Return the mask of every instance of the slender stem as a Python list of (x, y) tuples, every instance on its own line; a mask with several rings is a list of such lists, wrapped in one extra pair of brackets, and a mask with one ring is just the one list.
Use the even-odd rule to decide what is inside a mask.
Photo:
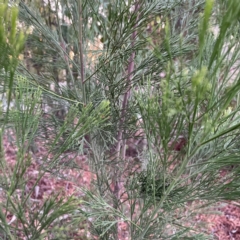
[[(120, 155), (121, 155), (123, 161), (125, 158), (126, 147), (126, 143), (123, 139), (124, 127), (123, 128), (126, 119), (125, 118), (128, 106), (128, 101), (131, 91), (131, 80), (133, 76), (135, 52), (133, 51), (131, 54), (128, 65), (127, 73), (127, 77), (126, 81), (127, 87), (126, 91), (124, 95), (122, 104), (120, 120), (119, 124), (119, 128), (117, 137), (116, 156), (119, 161)], [(116, 203), (114, 207), (117, 208), (119, 197), (120, 199), (119, 193), (120, 195), (120, 180), (117, 172), (119, 168), (117, 164), (115, 169), (113, 178), (114, 190), (114, 194), (116, 198)], [(134, 30), (131, 37), (131, 44), (132, 48), (134, 48), (137, 34), (137, 30)], [(136, 14), (139, 9), (139, 4), (137, 1), (135, 4), (134, 14)], [(118, 239), (118, 235), (121, 234), (121, 228), (120, 230), (118, 223), (117, 226), (117, 232), (116, 239)], [(138, 25), (138, 20), (139, 16), (137, 16), (136, 23), (134, 27), (136, 29)], [(122, 149), (121, 151), (121, 147), (122, 145)]]
[(79, 0), (79, 37), (79, 53), (80, 71), (81, 81), (83, 96), (83, 102), (86, 103), (86, 99), (85, 86), (84, 84), (85, 80), (84, 63), (83, 50), (83, 13), (82, 4), (82, 0)]
[[(134, 68), (134, 64), (135, 52), (132, 52), (129, 61), (127, 73), (127, 82), (126, 80), (127, 85), (127, 89), (124, 95), (123, 102), (122, 101), (121, 115), (119, 125), (119, 129), (117, 139), (117, 144), (116, 151), (118, 155), (119, 158), (120, 156), (120, 151), (122, 143), (123, 131), (124, 131), (123, 128), (125, 120), (125, 117), (128, 105), (128, 100), (130, 95), (131, 89), (131, 81), (133, 74)], [(137, 32), (135, 29), (133, 33), (132, 36), (132, 40), (131, 44), (132, 48), (134, 48), (136, 39)], [(136, 13), (139, 9), (139, 5), (140, 4), (136, 3), (134, 12)], [(138, 23), (138, 21), (139, 15), (136, 20), (135, 28), (136, 30)], [(124, 157), (125, 157), (125, 153), (121, 156)]]

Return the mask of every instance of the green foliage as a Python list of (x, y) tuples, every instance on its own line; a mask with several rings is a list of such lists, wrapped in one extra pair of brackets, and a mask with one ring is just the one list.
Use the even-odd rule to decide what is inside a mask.
[(16, 67), (16, 62), (19, 55), (23, 49), (25, 39), (23, 31), (21, 31), (17, 32), (17, 28), (18, 8), (16, 7), (9, 7), (8, 5), (8, 1), (1, 1), (0, 6), (0, 22), (1, 26), (0, 31), (0, 40), (1, 52), (2, 52), (1, 56), (1, 60), (0, 64), (4, 69), (7, 73), (10, 69), (13, 73)]
[[(5, 157), (4, 149), (1, 146), (1, 198), (2, 202), (0, 211), (1, 231), (1, 236), (10, 239), (18, 239), (22, 236), (26, 236), (32, 239), (43, 239), (49, 236), (55, 236), (56, 231), (64, 236), (66, 230), (66, 226), (69, 224), (67, 231), (75, 231), (76, 226), (72, 223), (63, 224), (60, 219), (68, 215), (70, 221), (81, 201), (73, 197), (66, 199), (61, 198), (57, 195), (49, 196), (43, 202), (33, 201), (32, 197), (35, 193), (37, 199), (38, 194), (36, 191), (39, 183), (46, 173), (44, 169), (40, 170), (31, 188), (29, 190), (29, 172), (33, 163), (33, 158), (28, 154), (30, 146), (34, 140), (42, 115), (41, 110), (39, 105), (42, 98), (42, 94), (41, 90), (30, 85), (26, 78), (20, 76), (15, 83), (17, 87), (12, 91), (15, 96), (15, 106), (10, 109), (8, 115), (8, 121), (5, 128), (10, 128), (14, 131), (16, 139), (16, 162), (12, 168)], [(108, 104), (103, 102), (96, 111), (96, 117), (94, 114), (90, 121), (104, 112)], [(81, 222), (83, 219), (78, 216), (74, 216)], [(12, 221), (9, 222), (8, 216), (12, 216)], [(3, 134), (1, 134), (1, 141), (3, 138)], [(89, 124), (85, 116), (85, 121)], [(6, 117), (5, 113), (3, 116)]]
[(18, 62), (18, 58), (24, 47), (25, 37), (23, 31), (17, 31), (18, 8), (14, 6), (9, 6), (8, 1), (1, 1), (0, 4), (0, 48), (1, 52), (0, 63), (0, 71), (5, 71), (5, 73), (9, 74), (9, 78), (7, 83), (8, 93), (8, 108), (10, 103), (11, 97), (11, 93), (13, 85), (13, 78)]
[[(1, 191), (0, 222), (1, 228), (0, 235), (1, 239), (21, 239), (26, 237), (29, 239), (44, 239), (50, 236), (54, 237), (56, 231), (64, 236), (66, 230), (74, 232), (76, 228), (76, 224), (72, 220), (67, 229), (60, 219), (67, 215), (73, 216), (81, 222), (81, 218), (75, 214), (76, 208), (80, 205), (80, 201), (73, 197), (66, 199), (62, 199), (57, 196), (50, 196), (44, 201), (40, 203), (32, 200), (33, 195), (38, 195), (36, 190), (40, 181), (46, 173), (45, 169), (40, 170), (33, 182), (33, 186), (29, 187), (29, 172), (33, 163), (33, 159), (29, 154), (29, 150), (34, 140), (39, 129), (39, 125), (43, 116), (41, 108), (43, 93), (41, 86), (36, 86), (27, 78), (19, 73), (15, 75), (18, 62), (18, 58), (24, 47), (25, 38), (23, 31), (17, 30), (18, 20), (18, 8), (11, 5), (6, 1), (0, 3), (0, 19), (1, 23), (0, 34), (0, 40), (1, 56), (0, 63), (2, 88), (1, 89), (1, 146), (0, 153), (1, 157), (0, 161), (1, 167)], [(81, 130), (83, 135), (86, 133), (83, 131), (90, 128), (92, 123), (97, 124), (102, 121), (108, 113), (108, 101), (102, 101), (94, 110), (90, 103), (85, 112), (90, 111), (94, 114), (88, 119), (82, 119), (86, 127)], [(5, 158), (5, 150), (3, 146), (6, 141), (6, 137), (11, 130), (10, 136), (14, 138), (14, 147), (16, 150), (14, 165)], [(7, 91), (7, 105), (5, 94)], [(80, 120), (79, 125), (83, 124)], [(51, 229), (55, 229), (53, 233)], [(97, 118), (101, 119), (98, 122)]]
[[(123, 230), (120, 224), (125, 224), (130, 239), (212, 239), (193, 220), (197, 212), (217, 201), (238, 200), (240, 195), (239, 172), (239, 76), (239, 34), (235, 31), (239, 23), (240, 7), (237, 0), (225, 1), (202, 1), (120, 1), (64, 0), (45, 3), (38, 1), (21, 1), (18, 9), (5, 1), (0, 3), (0, 48), (4, 50), (0, 58), (1, 78), (8, 93), (8, 108), (6, 112), (3, 99), (1, 109), (1, 133), (0, 142), (1, 174), (0, 237), (7, 239), (66, 239), (81, 226), (85, 228), (84, 239), (118, 239)], [(69, 177), (62, 171), (79, 168), (74, 160), (67, 157), (73, 153), (77, 155), (87, 154), (87, 164), (94, 177), (89, 188), (78, 185), (77, 179), (70, 179), (81, 191), (81, 198), (68, 197), (64, 199), (53, 194), (35, 203), (31, 197), (37, 194), (37, 186), (47, 173), (57, 177)], [(28, 189), (28, 173), (34, 161), (34, 154), (30, 155), (29, 150), (33, 148), (36, 139), (47, 140), (46, 151), (39, 165), (39, 171), (32, 187)], [(3, 142), (10, 130), (16, 150), (16, 163), (12, 167), (5, 158)], [(124, 155), (131, 139), (139, 144), (139, 137), (143, 142), (136, 159)], [(27, 39), (18, 28), (18, 10), (20, 23), (32, 30)], [(18, 67), (18, 57), (23, 49), (25, 39), (24, 58)], [(9, 224), (8, 216), (15, 216)], [(189, 202), (194, 203), (192, 208), (188, 207)], [(221, 177), (222, 169), (227, 173)], [(218, 27), (220, 32), (213, 33)]]

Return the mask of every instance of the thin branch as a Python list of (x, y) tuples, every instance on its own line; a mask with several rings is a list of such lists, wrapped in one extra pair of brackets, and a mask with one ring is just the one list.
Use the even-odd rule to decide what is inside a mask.
[(79, 0), (79, 60), (81, 68), (80, 70), (82, 90), (83, 94), (83, 102), (87, 103), (86, 102), (86, 96), (84, 83), (85, 81), (84, 65), (83, 48), (83, 32), (82, 34), (83, 28), (83, 13), (82, 4), (82, 0)]
[[(126, 80), (127, 85), (127, 89), (124, 95), (124, 97), (122, 105), (121, 116), (119, 124), (119, 130), (117, 138), (117, 145), (116, 150), (118, 158), (120, 157), (120, 151), (122, 143), (123, 129), (124, 124), (125, 120), (125, 117), (128, 105), (128, 100), (130, 95), (131, 89), (131, 81), (133, 74), (134, 68), (134, 64), (135, 52), (132, 52), (132, 53), (129, 60), (127, 75), (127, 82)], [(132, 40), (131, 45), (133, 49), (135, 44), (137, 33), (136, 29), (132, 34)], [(136, 3), (135, 6), (134, 12), (136, 13), (139, 9), (139, 3)], [(135, 27), (135, 29), (137, 28), (138, 24), (138, 20), (139, 16), (137, 16)], [(125, 158), (125, 154), (126, 153), (122, 154), (122, 157)]]
[[(130, 95), (131, 89), (131, 81), (133, 74), (134, 68), (134, 64), (135, 52), (132, 52), (129, 61), (127, 73), (127, 79), (126, 81), (127, 87), (122, 104), (121, 115), (119, 125), (119, 129), (117, 139), (117, 145), (116, 149), (117, 159), (121, 158), (120, 157), (121, 152), (122, 152), (122, 160), (126, 159), (125, 158), (126, 146), (125, 140), (123, 145), (123, 134), (124, 130), (123, 128), (125, 120), (126, 113), (128, 106), (128, 100)], [(120, 190), (120, 186), (118, 176), (117, 172), (119, 168), (117, 166), (115, 169), (115, 173), (113, 177), (114, 190), (114, 194), (116, 198), (116, 205), (113, 207), (117, 208), (117, 204), (118, 200), (121, 197), (119, 196)], [(133, 49), (135, 44), (137, 33), (136, 29), (138, 25), (138, 22), (139, 14), (136, 19), (135, 29), (132, 34), (131, 45)], [(134, 14), (136, 14), (139, 9), (139, 4), (137, 1), (135, 4)], [(118, 236), (121, 231), (118, 224), (117, 223), (117, 233), (116, 237), (118, 240)], [(121, 145), (122, 147), (122, 151), (119, 150), (121, 150)]]

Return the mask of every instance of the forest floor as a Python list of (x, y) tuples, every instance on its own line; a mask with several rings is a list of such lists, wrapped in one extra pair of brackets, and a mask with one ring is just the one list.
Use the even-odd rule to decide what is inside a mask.
[[(80, 192), (79, 187), (90, 187), (94, 175), (89, 170), (87, 162), (87, 157), (82, 155), (76, 155), (72, 152), (68, 152), (68, 159), (74, 158), (75, 163), (79, 166), (79, 169), (71, 169), (69, 168), (61, 171), (61, 176), (55, 177), (49, 173), (46, 173), (35, 188), (31, 196), (31, 200), (40, 202), (48, 196), (57, 194), (63, 197), (67, 197), (74, 195), (78, 197), (82, 197), (82, 193)], [(202, 223), (206, 227), (205, 231), (211, 234), (214, 239), (223, 240), (240, 240), (240, 203), (236, 202), (225, 203), (217, 203), (208, 214), (204, 213), (197, 215), (194, 220), (198, 223)], [(39, 173), (43, 159), (43, 157), (47, 155), (47, 142), (39, 140), (36, 142), (38, 150), (33, 154), (31, 153), (32, 162), (26, 172), (27, 186), (26, 191), (30, 191), (32, 188), (39, 174)], [(10, 167), (14, 166), (16, 162), (16, 156), (17, 148), (9, 140), (5, 135), (3, 145), (4, 143), (5, 156), (6, 160)], [(79, 227), (79, 231), (72, 235), (71, 239), (81, 240), (83, 237), (87, 237), (86, 228)], [(126, 233), (124, 237), (119, 237), (119, 240), (130, 240), (127, 236), (127, 227), (124, 223), (122, 226), (122, 231)], [(14, 216), (9, 215), (8, 218), (9, 222), (13, 222)]]

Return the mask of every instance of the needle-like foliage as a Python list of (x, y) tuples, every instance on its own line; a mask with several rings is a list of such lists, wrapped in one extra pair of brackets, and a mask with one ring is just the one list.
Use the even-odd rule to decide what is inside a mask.
[[(11, 26), (6, 22), (4, 31), (0, 29), (0, 47), (7, 49), (0, 58), (2, 94), (8, 93), (7, 111), (2, 108), (2, 126), (1, 141), (7, 133), (6, 129), (11, 130), (17, 152), (17, 163), (11, 169), (4, 158), (3, 141), (1, 146), (1, 184), (0, 230), (4, 239), (18, 239), (23, 236), (32, 239), (68, 239), (68, 233), (86, 224), (86, 239), (145, 239), (211, 239), (210, 235), (194, 221), (194, 215), (214, 203), (239, 199), (240, 192), (239, 171), (239, 148), (240, 126), (239, 115), (240, 65), (239, 27), (240, 6), (237, 0), (222, 1), (218, 0), (167, 0), (128, 0), (124, 1), (112, 0), (58, 0), (40, 1), (19, 1), (19, 22), (28, 34), (23, 55), (19, 57), (22, 47), (22, 32), (18, 33), (14, 44), (13, 35), (15, 30), (13, 9)], [(31, 203), (31, 195), (37, 195), (37, 186), (46, 173), (59, 177), (63, 169), (73, 169), (78, 167), (74, 159), (68, 159), (68, 152), (87, 155), (87, 164), (94, 177), (88, 189), (79, 185), (82, 194), (80, 200), (73, 197), (64, 200), (53, 195), (40, 203)], [(28, 154), (30, 149), (34, 155), (36, 139), (48, 140), (47, 152), (41, 161), (39, 174), (31, 189), (26, 191), (27, 182), (24, 178), (33, 160)], [(9, 19), (1, 10), (2, 2), (0, 8), (0, 20)], [(8, 222), (7, 215), (15, 216), (16, 222)], [(22, 59), (18, 67), (15, 60), (11, 66), (11, 61), (18, 57)], [(61, 221), (65, 215), (66, 222)]]

